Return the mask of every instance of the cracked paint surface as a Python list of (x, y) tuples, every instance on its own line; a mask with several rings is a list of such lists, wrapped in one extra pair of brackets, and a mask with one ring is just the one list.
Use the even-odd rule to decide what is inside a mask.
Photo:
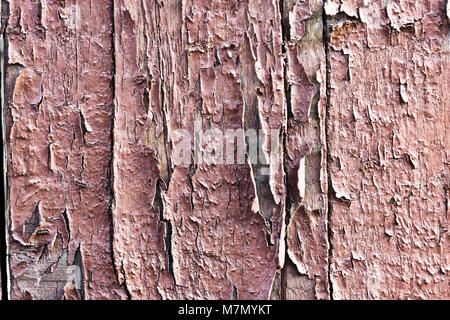
[(89, 6), (81, 6), (75, 1), (66, 1), (64, 5), (54, 1), (10, 1), (3, 2), (3, 9), (10, 13), (6, 32), (7, 43), (6, 88), (6, 123), (8, 179), (9, 230), (8, 241), (10, 257), (11, 288), (10, 297), (14, 299), (61, 299), (67, 276), (48, 279), (48, 275), (67, 271), (69, 266), (76, 265), (85, 276), (79, 289), (85, 299), (112, 298), (125, 297), (125, 292), (118, 283), (112, 264), (112, 256), (109, 208), (111, 197), (109, 188), (111, 152), (111, 129), (113, 105), (111, 85), (113, 74), (113, 63), (111, 55), (112, 35), (110, 11), (111, 7), (110, 1), (95, 1)]
[[(279, 250), (284, 219), (284, 175), (281, 158), (270, 164), (271, 176), (260, 175), (260, 166), (247, 164), (215, 165), (205, 163), (182, 165), (172, 163), (169, 156), (176, 141), (175, 130), (186, 129), (194, 138), (194, 125), (201, 129), (262, 129), (267, 142), (270, 129), (282, 129), (284, 122), (284, 88), (281, 52), (281, 27), (277, 2), (259, 1), (179, 1), (139, 3), (124, 1), (115, 1), (116, 50), (117, 65), (114, 158), (114, 248), (116, 268), (133, 299), (158, 298), (256, 299), (267, 298), (275, 271), (284, 258), (284, 250)], [(264, 148), (269, 152), (271, 147), (265, 142)], [(261, 17), (261, 5), (266, 15)]]
[(359, 19), (337, 19), (331, 23), (329, 47), (329, 105), (327, 129), (331, 191), (331, 277), (334, 299), (445, 299), (449, 297), (448, 186), (449, 182), (448, 157), (449, 141), (448, 134), (449, 80), (448, 21), (443, 14), (446, 3), (442, 1), (354, 1), (352, 5), (358, 9)]
[(285, 25), (284, 34), (286, 41), (286, 74), (288, 110), (288, 123), (285, 144), (286, 154), (284, 159), (286, 166), (289, 210), (288, 208), (289, 221), (287, 232), (287, 254), (298, 272), (291, 266), (282, 271), (282, 281), (284, 288), (284, 299), (303, 299), (307, 297), (317, 299), (329, 299), (328, 275), (327, 195), (325, 126), (326, 78), (325, 48), (323, 42), (323, 5), (321, 1), (285, 1), (283, 4)]
[[(442, 0), (244, 0), (101, 0), (97, 1), (9, 0), (2, 2), (2, 26), (5, 38), (4, 109), (8, 202), (7, 241), (11, 299), (384, 299), (449, 298), (448, 198), (449, 194), (448, 126), (449, 2)], [(203, 149), (206, 130), (251, 129), (261, 132), (262, 155), (270, 160), (269, 164), (251, 162), (249, 152), (240, 164), (197, 163), (197, 148)], [(176, 163), (172, 156), (182, 128), (192, 136), (191, 164)], [(234, 139), (250, 149), (242, 131)]]

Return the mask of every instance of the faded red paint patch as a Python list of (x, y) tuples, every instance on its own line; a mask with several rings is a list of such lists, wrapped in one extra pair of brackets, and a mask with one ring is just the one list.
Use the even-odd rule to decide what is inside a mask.
[(110, 199), (109, 166), (111, 158), (112, 89), (111, 84), (113, 73), (111, 20), (108, 14), (99, 14), (110, 9), (110, 1), (95, 1), (89, 7), (79, 6), (68, 0), (63, 8), (61, 4), (11, 0), (7, 2), (9, 6), (9, 18), (6, 34), (8, 57), (6, 72), (6, 108), (9, 217), (9, 243), (12, 299), (58, 299), (62, 297), (68, 267), (74, 264), (83, 275), (84, 285), (80, 285), (77, 292), (87, 299), (110, 298), (122, 298), (125, 293), (118, 284), (112, 264), (112, 255), (109, 210)]
[[(384, 8), (381, 1), (374, 1), (369, 6), (360, 8), (361, 18), (367, 25), (357, 21), (336, 23), (331, 33), (329, 62), (330, 66), (330, 102), (328, 128), (328, 141), (331, 188), (334, 196), (331, 200), (331, 227), (332, 237), (331, 276), (334, 299), (440, 299), (448, 297), (448, 265), (449, 252), (447, 194), (449, 174), (448, 165), (448, 89), (449, 78), (447, 71), (449, 63), (447, 32), (442, 26), (444, 1), (392, 1)], [(390, 26), (389, 36), (374, 36), (369, 17), (379, 20), (380, 8), (386, 11)], [(341, 59), (342, 55), (347, 56), (347, 62)], [(341, 76), (347, 73), (349, 77), (345, 79)]]

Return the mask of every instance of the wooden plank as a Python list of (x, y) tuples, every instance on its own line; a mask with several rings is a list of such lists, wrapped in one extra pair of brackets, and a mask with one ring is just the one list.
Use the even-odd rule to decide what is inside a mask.
[(76, 286), (78, 299), (119, 298), (126, 296), (115, 275), (112, 262), (110, 205), (111, 201), (110, 178), (110, 166), (112, 150), (111, 132), (113, 105), (112, 7), (110, 1), (93, 1), (89, 4), (77, 1), (21, 1), (12, 0), (2, 2), (8, 9), (8, 23), (6, 31), (7, 51), (6, 80), (6, 107), (5, 113), (7, 145), (9, 223), (8, 230), (9, 262), (11, 278), (11, 299), (61, 299), (66, 287)]
[(340, 9), (348, 18), (330, 20), (329, 65), (329, 105), (327, 128), (329, 159), (328, 163), (332, 192), (330, 217), (332, 237), (331, 276), (334, 299), (449, 299), (448, 277), (450, 252), (448, 231), (449, 135), (449, 54), (448, 21), (445, 15), (445, 1), (397, 1), (387, 2), (379, 0), (363, 6), (359, 1), (343, 1)]

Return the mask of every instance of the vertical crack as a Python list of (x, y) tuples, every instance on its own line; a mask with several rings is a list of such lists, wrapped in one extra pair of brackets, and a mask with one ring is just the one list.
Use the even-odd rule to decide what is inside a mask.
[(233, 285), (232, 297), (231, 295), (231, 300), (238, 300), (238, 292), (237, 288), (233, 283), (232, 287)]
[(169, 272), (173, 278), (175, 287), (176, 285), (176, 280), (174, 271), (173, 267), (173, 263), (172, 242), (172, 225), (170, 221), (167, 221), (166, 226), (167, 230), (166, 231), (165, 242), (168, 258), (168, 264)]
[[(157, 208), (153, 208), (160, 213), (160, 222), (165, 225), (164, 243), (167, 256), (168, 269), (173, 281), (175, 294), (177, 290), (177, 285), (174, 267), (174, 258), (172, 250), (172, 240), (173, 236), (172, 221), (164, 216), (165, 209), (163, 200), (161, 196), (161, 190), (168, 191), (173, 171), (170, 154), (169, 140), (169, 129), (170, 123), (169, 110), (166, 110), (166, 87), (164, 71), (165, 69), (165, 62), (163, 58), (163, 37), (159, 28), (156, 36), (159, 47), (157, 51), (158, 67), (159, 67), (160, 105), (161, 110), (163, 133), (163, 148), (164, 153), (163, 158), (157, 160), (158, 162), (165, 161), (165, 165), (160, 168), (159, 173), (160, 179), (157, 181), (154, 200), (156, 203)], [(157, 25), (160, 25), (161, 21), (161, 8), (162, 4), (155, 2), (155, 17)], [(193, 210), (193, 204), (192, 193), (190, 198), (192, 210)], [(193, 189), (191, 177), (193, 176), (189, 176), (189, 181)]]
[(1, 259), (0, 263), (1, 283), (1, 294), (2, 300), (7, 300), (9, 297), (9, 281), (8, 254), (7, 233), (8, 227), (7, 220), (8, 222), (7, 214), (8, 210), (7, 203), (7, 199), (6, 152), (6, 147), (5, 114), (5, 69), (7, 58), (7, 45), (5, 42), (7, 17), (9, 13), (8, 3), (3, 4), (3, 1), (0, 1), (1, 26), (0, 33), (0, 56), (1, 90), (0, 94), (1, 112), (2, 150), (1, 164), (2, 172), (2, 189), (1, 191), (4, 199), (3, 212), (0, 216), (0, 251)]
[(326, 168), (328, 184), (327, 185), (328, 190), (327, 191), (328, 194), (327, 199), (328, 203), (327, 218), (327, 229), (328, 251), (328, 285), (329, 289), (330, 299), (333, 300), (333, 285), (331, 277), (331, 260), (333, 247), (332, 242), (331, 217), (332, 211), (332, 207), (331, 200), (335, 196), (332, 194), (330, 165), (331, 159), (329, 149), (330, 145), (329, 134), (329, 122), (330, 100), (330, 80), (331, 68), (329, 56), (329, 40), (328, 23), (327, 16), (325, 10), (325, 6), (323, 6), (323, 11), (322, 15), (323, 21), (323, 38), (325, 49), (326, 73), (326, 97), (325, 120), (325, 133), (326, 147), (325, 145), (326, 158), (327, 170)]
[(108, 214), (110, 218), (110, 244), (111, 260), (115, 277), (120, 285), (119, 271), (123, 274), (124, 280), (122, 284), (124, 288), (128, 300), (131, 300), (131, 295), (127, 286), (125, 274), (123, 270), (123, 261), (122, 263), (122, 271), (117, 270), (114, 248), (114, 223), (113, 207), (115, 202), (114, 183), (114, 146), (115, 148), (114, 139), (115, 139), (114, 134), (115, 114), (116, 98), (115, 86), (116, 82), (116, 65), (115, 36), (115, 1), (111, 1), (111, 7), (110, 11), (111, 21), (111, 49), (112, 63), (111, 70), (112, 74), (111, 81), (112, 101), (111, 114), (110, 141), (110, 155), (109, 168), (107, 174), (107, 180), (108, 190), (110, 195), (108, 209)]
[[(83, 265), (83, 261), (81, 251), (81, 244), (79, 244), (74, 256), (74, 260), (73, 264), (78, 267), (81, 272), (80, 273), (81, 278), (80, 281), (80, 285), (79, 292), (81, 297), (81, 301), (86, 299), (85, 288), (85, 278)], [(90, 275), (88, 280), (89, 282), (90, 280)]]
[[(280, 0), (279, 4), (280, 8), (281, 23), (282, 35), (281, 33), (282, 41), (283, 69), (284, 86), (285, 94), (286, 106), (285, 104), (286, 118), (285, 128), (283, 131), (283, 154), (285, 158), (288, 154), (286, 145), (288, 132), (287, 133), (288, 125), (288, 119), (293, 117), (291, 109), (291, 94), (290, 89), (287, 78), (287, 42), (290, 38), (290, 27), (289, 22), (287, 17), (285, 0)], [(288, 195), (290, 194), (290, 188), (287, 182), (287, 173), (286, 166), (284, 163), (285, 159), (283, 157), (283, 167), (285, 179), (286, 193), (285, 218), (286, 230), (290, 221), (292, 204)], [(286, 246), (286, 257), (287, 255), (287, 244)]]
[[(290, 38), (290, 28), (285, 9), (285, 0), (280, 0), (279, 5), (281, 24), (282, 51), (283, 59), (283, 72), (285, 96), (285, 103), (284, 107), (286, 112), (286, 120), (285, 127), (283, 131), (283, 160), (284, 180), (286, 188), (285, 207), (285, 223), (286, 233), (285, 237), (287, 238), (287, 232), (291, 217), (291, 209), (292, 205), (289, 196), (290, 191), (289, 185), (287, 182), (287, 173), (284, 156), (285, 158), (287, 155), (287, 137), (288, 119), (291, 115), (291, 107), (290, 90), (287, 79), (287, 42)], [(281, 286), (280, 291), (280, 299), (285, 301), (287, 294), (287, 279), (286, 272), (283, 267), (280, 271)], [(287, 239), (285, 239), (285, 257), (288, 258), (288, 254)]]
[(153, 209), (157, 212), (159, 212), (159, 219), (161, 224), (162, 222), (165, 227), (164, 242), (168, 260), (168, 266), (169, 272), (173, 279), (176, 290), (176, 279), (173, 266), (174, 262), (172, 250), (172, 224), (170, 220), (164, 217), (164, 203), (162, 199), (161, 192), (161, 187), (162, 189), (161, 183), (165, 183), (160, 178), (157, 182), (156, 187), (155, 194), (153, 202)]

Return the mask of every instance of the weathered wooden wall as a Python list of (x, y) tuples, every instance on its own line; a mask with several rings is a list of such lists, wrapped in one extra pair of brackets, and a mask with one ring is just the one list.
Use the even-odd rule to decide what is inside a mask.
[[(449, 169), (449, 52), (450, 44), (448, 4), (443, 0), (326, 0), (97, 0), (2, 0), (2, 32), (5, 43), (2, 99), (7, 180), (6, 243), (2, 247), (4, 290), (10, 299), (349, 299), (450, 298), (448, 217)], [(268, 165), (249, 163), (249, 158), (238, 164), (176, 163), (171, 156), (181, 128), (188, 131), (195, 140), (207, 129), (261, 129), (266, 154), (275, 154)], [(271, 140), (272, 130), (279, 133)]]

